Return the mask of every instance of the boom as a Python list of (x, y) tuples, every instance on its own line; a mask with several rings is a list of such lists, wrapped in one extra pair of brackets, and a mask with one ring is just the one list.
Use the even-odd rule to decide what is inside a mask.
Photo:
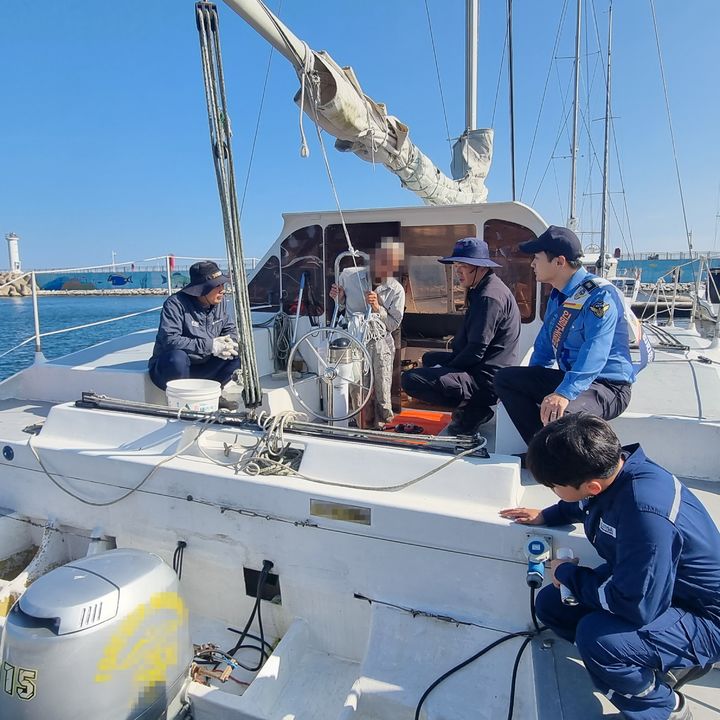
[(386, 106), (365, 95), (351, 67), (341, 67), (324, 51), (315, 51), (297, 37), (259, 0), (223, 0), (286, 58), (292, 63), (302, 84), (295, 99), (310, 118), (335, 138), (335, 149), (354, 153), (365, 161), (381, 163), (400, 178), (402, 185), (417, 194), (428, 205), (442, 205), (484, 202), (487, 198), (486, 178), (492, 158), (493, 129), (466, 130), (456, 142), (453, 151), (453, 180), (445, 175), (410, 139), (408, 126), (388, 113)]

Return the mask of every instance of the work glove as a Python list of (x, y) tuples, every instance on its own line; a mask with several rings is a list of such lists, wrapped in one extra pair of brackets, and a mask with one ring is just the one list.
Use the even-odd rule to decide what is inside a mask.
[(221, 336), (213, 339), (212, 350), (212, 354), (220, 359), (227, 360), (238, 355), (238, 347), (236, 342), (229, 336)]

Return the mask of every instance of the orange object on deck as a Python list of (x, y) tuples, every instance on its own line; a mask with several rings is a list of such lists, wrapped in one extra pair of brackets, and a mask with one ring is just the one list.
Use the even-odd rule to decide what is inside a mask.
[(451, 413), (438, 411), (422, 410), (409, 408), (403, 409), (401, 413), (395, 415), (392, 421), (385, 427), (385, 431), (393, 431), (399, 425), (422, 427), (421, 434), (437, 435), (451, 422)]

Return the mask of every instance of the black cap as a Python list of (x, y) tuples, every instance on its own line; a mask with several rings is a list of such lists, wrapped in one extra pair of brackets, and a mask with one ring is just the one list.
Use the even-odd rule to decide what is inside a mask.
[(182, 292), (197, 297), (204, 296), (214, 288), (229, 282), (229, 278), (223, 274), (219, 267), (215, 262), (209, 261), (201, 261), (192, 265), (189, 269), (190, 283), (182, 288)]
[(535, 239), (523, 242), (518, 245), (519, 249), (524, 253), (533, 254), (542, 251), (546, 251), (555, 256), (563, 256), (568, 260), (575, 260), (583, 256), (583, 249), (579, 240), (573, 231), (567, 228), (553, 225), (548, 228), (545, 232)]

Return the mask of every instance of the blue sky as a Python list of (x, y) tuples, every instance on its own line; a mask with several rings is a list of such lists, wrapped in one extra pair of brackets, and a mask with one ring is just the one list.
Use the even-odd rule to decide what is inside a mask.
[[(0, 104), (0, 231), (19, 234), (24, 267), (45, 267), (108, 262), (114, 250), (122, 261), (172, 252), (179, 255), (221, 256), (224, 244), (210, 151), (192, 0), (130, 0), (81, 4), (58, 0), (0, 2)], [(316, 49), (327, 49), (341, 65), (352, 64), (365, 91), (410, 126), (412, 139), (448, 174), (450, 156), (423, 0), (284, 0), (279, 13), (291, 29)], [(614, 3), (613, 114), (634, 247), (638, 250), (685, 249), (686, 243), (656, 51), (649, 0), (629, 0)], [(565, 223), (569, 183), (567, 101), (572, 61), (575, 0), (569, 0), (562, 25), (563, 0), (515, 0), (517, 189), (528, 169), (522, 200), (532, 204), (549, 223)], [(720, 3), (715, 0), (655, 0), (689, 224), (697, 250), (713, 249), (720, 177), (717, 29), (720, 25)], [(274, 54), (242, 223), (247, 255), (261, 255), (281, 230), (281, 212), (332, 208), (334, 204), (314, 135), (309, 132), (311, 158), (299, 159), (298, 110), (291, 100), (299, 84), (288, 62)], [(234, 151), (241, 195), (270, 49), (240, 18), (221, 4), (221, 34), (234, 132)], [(496, 129), (495, 158), (488, 181), (490, 200), (510, 200), (507, 88), (503, 68), (499, 99), (495, 100), (503, 48), (505, 0), (482, 0), (480, 14), (479, 125)], [(451, 137), (462, 132), (464, 121), (464, 3), (460, 0), (428, 0)], [(600, 174), (586, 169), (602, 155), (603, 71), (591, 18), (582, 93), (590, 96), (590, 110), (583, 109), (598, 157), (594, 158), (584, 136), (578, 186), (583, 231), (599, 230)], [(389, 172), (332, 150), (330, 159), (343, 208), (418, 204)], [(608, 0), (585, 0), (588, 14), (596, 17), (604, 53)], [(624, 212), (617, 158), (612, 152), (611, 190), (618, 213)], [(628, 229), (612, 223), (610, 245), (630, 249)], [(537, 118), (549, 67), (550, 73), (543, 113)], [(559, 60), (550, 59), (560, 25)], [(528, 159), (536, 122), (539, 127), (530, 165)]]

